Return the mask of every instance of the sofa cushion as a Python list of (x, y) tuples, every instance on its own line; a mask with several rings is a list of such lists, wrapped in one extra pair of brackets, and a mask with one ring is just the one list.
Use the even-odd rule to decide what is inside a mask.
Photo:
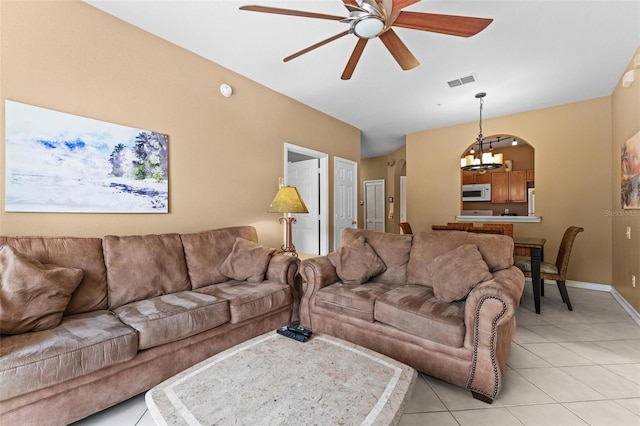
[(464, 244), (456, 248), (436, 257), (430, 265), (430, 281), (435, 297), (442, 302), (451, 302), (464, 299), (473, 288), (478, 283), (492, 279), (492, 275), (478, 250), (476, 245), (472, 244)]
[(452, 347), (462, 347), (465, 335), (464, 312), (465, 302), (444, 303), (436, 299), (431, 288), (424, 286), (410, 284), (405, 286), (396, 288), (380, 296), (375, 303), (375, 320), (389, 325), (416, 336)]
[(229, 305), (226, 300), (216, 297), (191, 291), (185, 291), (159, 296), (154, 298), (133, 302), (115, 309), (114, 311), (121, 321), (138, 331), (139, 339), (139, 349), (146, 349), (185, 338), (213, 328), (229, 321)]
[(317, 292), (315, 299), (316, 305), (330, 310), (365, 320), (372, 322), (374, 321), (374, 304), (376, 299), (393, 288), (395, 287), (385, 283), (371, 282), (360, 285), (350, 285), (342, 283), (336, 283), (323, 288)]
[(59, 326), (53, 329), (10, 336), (3, 336), (0, 350), (0, 400), (4, 400), (72, 379), (90, 374), (95, 371), (133, 359), (137, 352), (137, 332), (124, 324), (110, 311), (96, 311), (63, 318)]
[(460, 231), (427, 231), (414, 234), (410, 258), (407, 268), (407, 282), (411, 284), (420, 284), (429, 285), (429, 266), (436, 257), (464, 244), (475, 244), (489, 268), (491, 273), (508, 267), (513, 264), (513, 238), (503, 235), (475, 233)]
[(230, 310), (230, 323), (234, 324), (272, 312), (282, 307), (290, 305), (292, 301), (291, 289), (288, 285), (271, 281), (265, 281), (258, 283), (250, 283), (246, 281), (231, 280), (226, 282), (205, 287), (203, 287), (195, 291), (214, 296), (228, 301)]
[(254, 227), (250, 226), (238, 226), (181, 235), (190, 280), (193, 289), (226, 281), (230, 279), (220, 271), (220, 266), (231, 252), (237, 236), (251, 241), (258, 242), (257, 233)]
[(328, 259), (336, 269), (336, 273), (345, 284), (360, 284), (367, 281), (372, 277), (384, 272), (386, 266), (371, 247), (365, 240), (364, 236), (361, 236), (349, 244), (341, 247), (328, 255)]
[(53, 264), (61, 266), (82, 269), (83, 277), (77, 288), (74, 292), (66, 309), (64, 315), (71, 315), (80, 313), (108, 309), (106, 271), (101, 238), (49, 237), (0, 237), (0, 245), (8, 244), (21, 253), (35, 259), (44, 264)]
[(82, 270), (75, 268), (69, 268), (48, 264), (43, 264), (36, 260), (22, 254), (9, 245), (0, 246), (0, 334), (17, 334), (29, 331), (40, 331), (56, 327), (60, 322), (73, 293), (81, 281), (83, 274)]
[(409, 256), (412, 244), (412, 239), (413, 235), (405, 235), (388, 233), (362, 229), (346, 228), (343, 232), (342, 246), (346, 246), (350, 244), (360, 236), (364, 236), (365, 240), (373, 249), (386, 266), (386, 270), (374, 278), (376, 282), (398, 285), (402, 285), (406, 283), (407, 277), (407, 265), (409, 261)]
[(255, 242), (239, 237), (237, 237), (230, 253), (221, 265), (220, 270), (223, 274), (230, 278), (241, 281), (245, 280), (249, 282), (255, 283), (263, 281), (272, 254), (275, 253), (275, 248), (271, 248), (265, 247)]
[(109, 295), (109, 308), (113, 309), (131, 302), (191, 289), (181, 240), (179, 234), (164, 234), (160, 235), (128, 236), (104, 236), (104, 254), (107, 272)]

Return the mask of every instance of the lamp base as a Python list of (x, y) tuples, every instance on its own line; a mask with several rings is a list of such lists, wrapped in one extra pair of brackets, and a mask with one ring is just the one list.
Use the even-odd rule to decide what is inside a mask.
[(279, 219), (279, 223), (286, 222), (286, 244), (281, 247), (283, 254), (293, 256), (297, 258), (298, 254), (295, 247), (292, 242), (292, 224), (297, 222), (295, 217), (282, 217)]

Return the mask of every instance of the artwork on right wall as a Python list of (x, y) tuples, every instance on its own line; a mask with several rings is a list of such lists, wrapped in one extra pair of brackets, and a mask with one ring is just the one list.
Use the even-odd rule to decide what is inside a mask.
[(622, 145), (621, 154), (621, 203), (623, 209), (640, 209), (640, 130)]

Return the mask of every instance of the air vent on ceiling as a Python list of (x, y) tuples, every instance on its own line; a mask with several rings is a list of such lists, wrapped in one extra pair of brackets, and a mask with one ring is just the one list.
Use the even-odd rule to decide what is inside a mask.
[(474, 74), (471, 74), (467, 76), (452, 80), (447, 83), (449, 86), (451, 88), (475, 82), (478, 80)]

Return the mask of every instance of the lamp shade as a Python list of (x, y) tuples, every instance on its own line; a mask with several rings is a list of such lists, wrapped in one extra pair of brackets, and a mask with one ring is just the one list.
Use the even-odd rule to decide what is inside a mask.
[(267, 212), (276, 213), (308, 213), (308, 210), (296, 187), (288, 186), (282, 186), (279, 190), (272, 202)]

